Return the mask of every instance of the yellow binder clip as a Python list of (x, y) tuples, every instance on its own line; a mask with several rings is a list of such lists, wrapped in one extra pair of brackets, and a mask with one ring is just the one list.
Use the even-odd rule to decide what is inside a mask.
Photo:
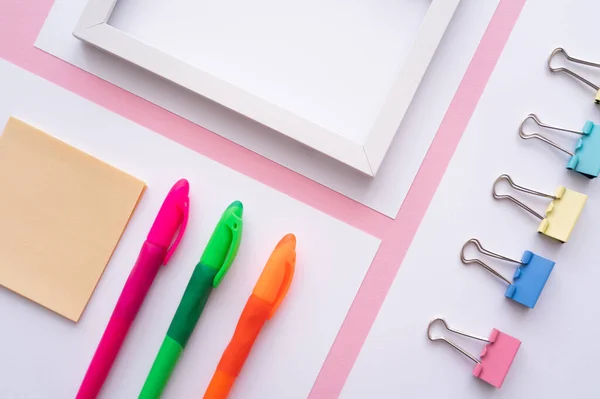
[[(557, 189), (555, 195), (548, 194), (532, 190), (515, 184), (509, 175), (503, 174), (497, 178), (493, 185), (492, 193), (495, 199), (507, 199), (535, 216), (541, 220), (541, 222), (538, 228), (538, 232), (555, 239), (563, 243), (567, 242), (572, 231), (580, 215), (587, 200), (587, 195), (571, 190), (561, 186)], [(503, 180), (506, 180), (513, 189), (528, 194), (548, 198), (552, 200), (545, 211), (545, 217), (538, 213), (531, 208), (520, 201), (509, 195), (496, 193), (496, 185)]]
[(596, 91), (595, 103), (600, 105), (600, 87), (587, 79), (579, 75), (567, 68), (563, 67), (552, 67), (552, 61), (555, 56), (559, 54), (563, 55), (567, 61), (591, 67), (600, 68), (600, 64), (572, 57), (562, 48), (558, 47), (550, 55), (548, 59), (548, 66), (551, 72), (563, 72), (582, 82), (592, 88)]

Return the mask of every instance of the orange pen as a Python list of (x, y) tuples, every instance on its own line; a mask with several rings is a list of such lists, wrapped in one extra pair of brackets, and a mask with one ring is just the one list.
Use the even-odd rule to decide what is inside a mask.
[(295, 251), (296, 239), (293, 234), (287, 234), (276, 246), (267, 263), (241, 315), (232, 338), (224, 352), (205, 394), (203, 399), (225, 399), (228, 395), (247, 358), (254, 343), (266, 321), (274, 315), (288, 291), (294, 274), (296, 255)]

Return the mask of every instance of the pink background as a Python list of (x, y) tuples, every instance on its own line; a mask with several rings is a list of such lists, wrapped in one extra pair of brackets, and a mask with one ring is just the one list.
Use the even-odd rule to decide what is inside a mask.
[(338, 396), (389, 289), (441, 179), (523, 7), (526, 0), (501, 0), (497, 9), (452, 101), (406, 199), (394, 221), (366, 207), (186, 120), (35, 48), (34, 43), (54, 0), (3, 0), (0, 9), (0, 57), (137, 123), (330, 215), (381, 239), (382, 244), (366, 276), (315, 383), (310, 398), (332, 398)]

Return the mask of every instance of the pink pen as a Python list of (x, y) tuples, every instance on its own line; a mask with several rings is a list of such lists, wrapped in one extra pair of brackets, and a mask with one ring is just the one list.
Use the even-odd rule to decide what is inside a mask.
[[(138, 258), (127, 280), (114, 310), (78, 392), (76, 399), (95, 399), (107, 377), (128, 332), (161, 265), (166, 265), (179, 244), (187, 225), (189, 209), (189, 184), (187, 180), (181, 178), (172, 188), (165, 199), (139, 254)], [(177, 237), (173, 240), (179, 229)]]

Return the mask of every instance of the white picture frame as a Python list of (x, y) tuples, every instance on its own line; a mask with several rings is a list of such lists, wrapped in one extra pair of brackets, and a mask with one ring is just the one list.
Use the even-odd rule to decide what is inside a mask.
[(73, 33), (75, 37), (136, 65), (266, 126), (292, 139), (343, 163), (369, 176), (375, 176), (427, 69), (460, 1), (456, 0), (432, 0), (415, 40), (390, 90), (386, 100), (365, 142), (361, 144), (355, 142), (261, 98), (137, 39), (107, 23), (118, 0), (89, 0)]

